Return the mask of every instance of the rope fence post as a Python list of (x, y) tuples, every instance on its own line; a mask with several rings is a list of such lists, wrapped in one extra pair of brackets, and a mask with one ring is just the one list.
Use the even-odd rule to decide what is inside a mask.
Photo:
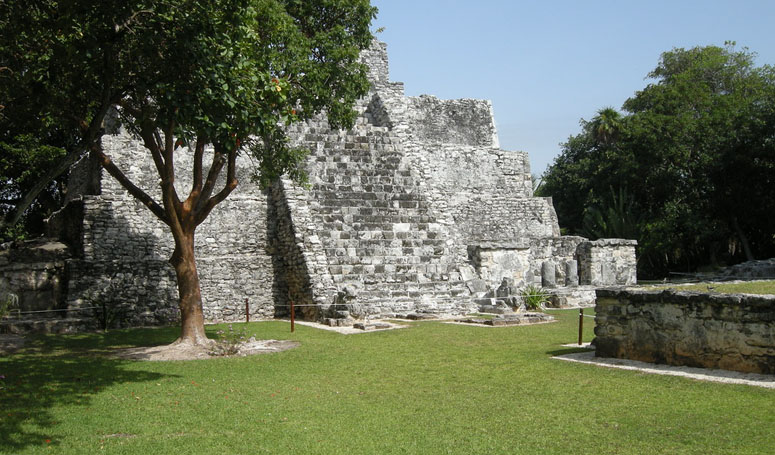
[(249, 298), (245, 298), (245, 309), (246, 319), (246, 323), (249, 323), (250, 321)]
[(583, 308), (579, 308), (579, 321), (578, 342), (578, 346), (582, 345), (583, 327), (583, 319), (584, 317)]
[(288, 296), (290, 304), (290, 314), (291, 328), (291, 332), (292, 334), (295, 330), (295, 309), (293, 299), (291, 298), (290, 291)]

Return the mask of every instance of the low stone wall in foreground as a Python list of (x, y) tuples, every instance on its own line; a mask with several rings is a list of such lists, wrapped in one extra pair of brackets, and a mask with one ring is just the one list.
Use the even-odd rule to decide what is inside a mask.
[(775, 374), (775, 296), (762, 296), (742, 294), (707, 294), (690, 292), (601, 289), (596, 291), (596, 356), (622, 358), (657, 363), (770, 374)]

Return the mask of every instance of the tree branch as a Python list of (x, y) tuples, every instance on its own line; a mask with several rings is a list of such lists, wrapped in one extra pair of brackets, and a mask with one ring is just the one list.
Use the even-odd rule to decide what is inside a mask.
[(143, 14), (148, 14), (153, 13), (153, 10), (147, 9), (149, 10), (141, 10), (134, 13), (123, 23), (119, 25), (120, 24), (114, 24), (114, 30), (117, 34), (121, 32), (125, 29), (134, 34), (134, 31), (130, 28), (130, 24), (135, 20), (138, 15)]
[(127, 113), (139, 121), (142, 117), (142, 112), (128, 104), (125, 100), (122, 100), (117, 103), (119, 107)]
[(226, 160), (224, 157), (223, 148), (218, 144), (214, 144), (214, 151), (213, 160), (209, 170), (208, 175), (201, 193), (194, 209), (197, 213), (201, 210), (213, 191), (218, 178)]
[(135, 198), (149, 208), (154, 215), (167, 225), (170, 225), (170, 221), (164, 209), (146, 193), (131, 182), (125, 175), (102, 150), (100, 144), (96, 143), (91, 148), (91, 154), (98, 159), (105, 170), (112, 176)]
[(27, 208), (31, 205), (50, 182), (68, 170), (84, 153), (89, 148), (93, 148), (94, 144), (99, 142), (98, 138), (101, 134), (100, 132), (104, 118), (110, 106), (110, 92), (106, 91), (103, 95), (102, 103), (89, 124), (84, 121), (78, 122), (83, 135), (83, 142), (77, 147), (69, 151), (65, 157), (53, 168), (38, 179), (31, 189), (24, 194), (19, 203), (0, 223), (0, 228), (15, 225), (20, 220)]
[[(190, 216), (187, 210), (182, 207), (174, 185), (175, 180), (174, 161), (174, 149), (173, 134), (175, 123), (173, 119), (171, 119), (163, 132), (165, 136), (162, 153), (163, 153), (164, 168), (161, 174), (162, 179), (161, 186), (163, 202), (167, 213), (171, 220), (171, 226), (173, 231), (177, 229), (183, 230), (183, 225), (187, 224), (186, 219)], [(157, 129), (155, 131), (157, 139), (161, 144), (161, 139)]]
[(164, 141), (162, 141), (160, 134), (157, 128), (153, 127), (152, 130), (152, 136), (156, 144), (156, 147), (160, 150), (164, 150)]
[(165, 164), (161, 153), (159, 149), (159, 145), (156, 139), (155, 128), (152, 122), (146, 119), (142, 119), (140, 127), (140, 135), (143, 140), (145, 148), (148, 149), (152, 156), (155, 166), (160, 177), (163, 179), (165, 170)]
[(195, 148), (194, 158), (193, 181), (191, 195), (198, 197), (199, 193), (201, 193), (203, 185), (203, 158), (206, 141), (204, 138), (198, 136)]
[(36, 200), (39, 195), (48, 185), (52, 181), (68, 170), (74, 163), (78, 161), (85, 151), (82, 147), (69, 152), (57, 165), (41, 176), (29, 190), (14, 204), (15, 208), (6, 215), (5, 219), (0, 221), (0, 229), (14, 225), (19, 222), (24, 213), (31, 204)]
[(175, 123), (174, 119), (171, 119), (163, 132), (164, 134), (163, 153), (165, 173), (163, 176), (163, 181), (167, 182), (168, 188), (172, 197), (172, 201), (175, 205), (176, 210), (180, 210), (180, 201), (174, 186), (175, 179), (174, 156), (174, 137), (173, 132), (175, 127)]
[(208, 199), (206, 203), (195, 213), (195, 221), (196, 225), (201, 224), (207, 217), (215, 206), (227, 198), (230, 193), (237, 187), (238, 181), (236, 178), (236, 164), (237, 148), (235, 147), (228, 155), (227, 177), (223, 189), (213, 197)]

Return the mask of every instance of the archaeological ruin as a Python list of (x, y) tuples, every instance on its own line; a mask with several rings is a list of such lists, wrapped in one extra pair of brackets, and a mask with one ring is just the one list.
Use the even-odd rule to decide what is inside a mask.
[[(351, 131), (331, 130), (323, 118), (294, 126), (288, 131), (294, 144), (309, 149), (307, 164), (311, 185), (303, 188), (284, 178), (263, 191), (251, 182), (251, 161), (243, 156), (238, 163), (240, 185), (197, 230), (196, 248), (205, 316), (210, 321), (244, 320), (247, 309), (253, 318), (286, 317), (291, 300), (297, 307), (297, 317), (345, 326), (359, 319), (424, 314), (462, 314), (516, 304), (519, 290), (532, 283), (550, 292), (553, 306), (592, 305), (595, 287), (636, 283), (635, 241), (617, 239), (590, 240), (561, 234), (551, 198), (534, 197), (527, 153), (500, 149), (490, 102), (470, 99), (442, 100), (432, 96), (405, 97), (403, 83), (389, 81), (386, 44), (377, 42), (361, 56), (370, 69), (371, 92), (356, 105), (360, 116)], [(79, 316), (79, 308), (113, 308), (122, 325), (166, 324), (179, 318), (174, 273), (168, 262), (174, 243), (165, 226), (89, 158), (82, 159), (71, 171), (66, 206), (51, 219), (51, 233), (62, 243), (35, 254), (0, 251), (0, 284), (19, 294), (22, 308), (55, 311), (58, 318)], [(105, 151), (132, 180), (151, 194), (158, 194), (157, 173), (141, 142), (119, 127), (103, 138)], [(191, 185), (186, 180), (191, 158), (181, 153), (177, 165), (179, 190)]]
[(752, 373), (775, 374), (775, 296), (767, 295), (702, 293), (670, 290), (599, 289), (597, 293), (595, 324), (595, 356), (629, 359), (671, 365), (721, 369)]

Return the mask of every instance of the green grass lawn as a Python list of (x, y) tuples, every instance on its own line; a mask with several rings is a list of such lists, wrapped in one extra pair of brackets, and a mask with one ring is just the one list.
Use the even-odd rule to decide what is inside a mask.
[[(162, 344), (175, 340), (177, 329), (146, 329), (66, 336), (48, 336), (30, 340), (27, 351), (0, 358), (0, 453), (125, 454), (576, 454), (775, 454), (775, 391), (748, 386), (715, 384), (551, 360), (552, 355), (574, 351), (559, 345), (576, 341), (578, 310), (552, 311), (560, 322), (540, 325), (487, 328), (428, 322), (414, 323), (405, 329), (346, 336), (299, 325), (292, 335), (286, 322), (250, 323), (249, 332), (266, 339), (294, 339), (302, 346), (286, 352), (248, 357), (172, 362), (142, 362), (110, 359), (93, 351), (117, 347)], [(592, 339), (592, 319), (585, 319), (585, 339)], [(218, 327), (208, 327), (211, 337)]]
[(679, 285), (663, 285), (653, 286), (657, 289), (672, 289), (684, 291), (707, 292), (730, 293), (770, 294), (775, 296), (775, 280), (761, 280), (759, 281), (750, 281), (726, 283), (703, 283)]

